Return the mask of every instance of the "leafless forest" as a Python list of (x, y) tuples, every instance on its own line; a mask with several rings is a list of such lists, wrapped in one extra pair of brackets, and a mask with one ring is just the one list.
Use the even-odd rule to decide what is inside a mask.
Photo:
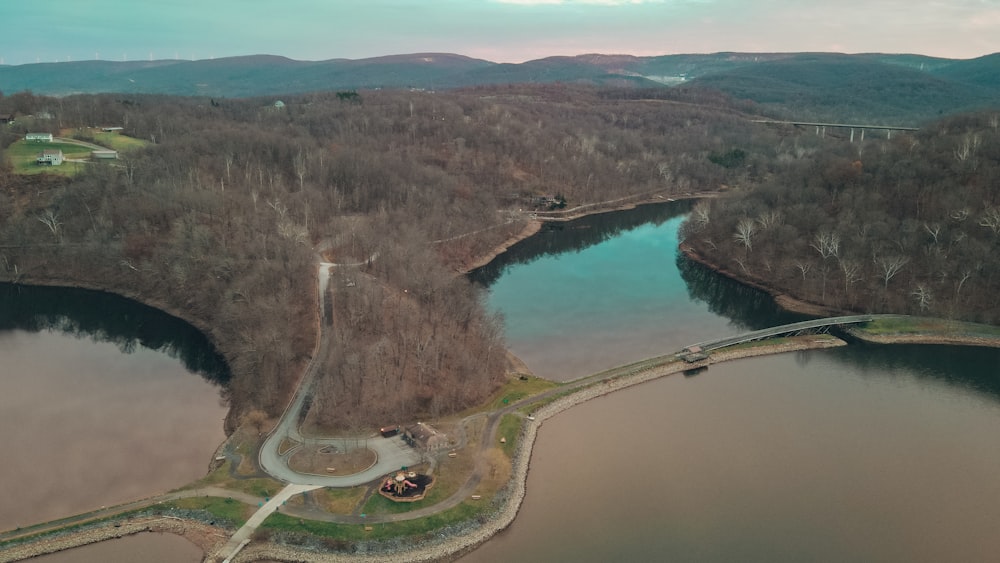
[(920, 132), (859, 142), (826, 142), (815, 137), (786, 140), (787, 151), (777, 157), (781, 165), (756, 188), (724, 200), (699, 203), (685, 227), (686, 242), (713, 263), (744, 279), (751, 279), (804, 300), (849, 311), (906, 313), (960, 319), (995, 324), (1000, 322), (1000, 277), (997, 266), (1000, 232), (1000, 114), (987, 112), (946, 118), (922, 128)]
[[(14, 176), (6, 163), (0, 193), (0, 274), (8, 281), (76, 284), (112, 290), (178, 313), (206, 331), (231, 365), (233, 377), (229, 390), (233, 423), (252, 410), (280, 413), (313, 349), (317, 327), (315, 273), (320, 252), (329, 261), (362, 265), (335, 269), (332, 291), (335, 319), (331, 347), (312, 409), (317, 425), (340, 428), (449, 413), (480, 401), (503, 381), (505, 361), (502, 323), (485, 312), (479, 294), (457, 271), (523, 228), (539, 197), (562, 197), (571, 206), (655, 191), (666, 195), (750, 183), (761, 170), (722, 168), (706, 157), (758, 134), (766, 146), (768, 133), (744, 122), (740, 111), (722, 97), (688, 92), (651, 91), (649, 95), (561, 86), (487, 88), (449, 92), (374, 91), (348, 97), (331, 92), (274, 99), (219, 100), (158, 96), (83, 95), (54, 99), (20, 93), (0, 98), (0, 111), (52, 116), (31, 122), (31, 129), (67, 133), (78, 127), (113, 125), (150, 144), (112, 165), (89, 165), (73, 178)], [(4, 148), (25, 133), (12, 126), (3, 133)]]
[[(333, 92), (265, 99), (215, 99), (156, 96), (90, 95), (49, 98), (22, 93), (0, 97), (0, 113), (47, 115), (30, 123), (33, 131), (69, 132), (81, 126), (122, 126), (125, 134), (151, 142), (112, 165), (87, 165), (74, 177), (15, 176), (8, 162), (0, 171), (0, 280), (27, 283), (63, 283), (108, 289), (175, 312), (204, 329), (231, 365), (231, 423), (255, 410), (279, 415), (312, 352), (319, 323), (316, 307), (316, 265), (320, 258), (349, 266), (335, 268), (331, 288), (335, 325), (310, 413), (320, 427), (342, 429), (447, 414), (480, 402), (504, 380), (503, 322), (485, 312), (480, 294), (458, 273), (524, 227), (530, 213), (562, 198), (568, 207), (642, 194), (672, 195), (718, 189), (731, 196), (699, 205), (685, 228), (689, 243), (721, 266), (816, 301), (859, 310), (917, 311), (997, 322), (994, 251), (1000, 226), (997, 196), (1000, 145), (995, 116), (956, 116), (916, 134), (856, 144), (799, 130), (749, 123), (754, 107), (695, 89), (616, 90), (550, 85), (482, 88), (446, 92), (375, 91), (349, 95)], [(0, 132), (3, 148), (24, 134), (19, 125)]]

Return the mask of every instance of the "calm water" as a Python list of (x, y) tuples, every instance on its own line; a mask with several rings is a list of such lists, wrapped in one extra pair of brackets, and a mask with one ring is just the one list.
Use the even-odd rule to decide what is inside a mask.
[(32, 563), (198, 563), (202, 561), (204, 554), (199, 548), (182, 537), (168, 534), (144, 533), (119, 539), (111, 540), (74, 549), (31, 559)]
[[(820, 561), (994, 561), (1000, 552), (1000, 481), (1000, 450), (995, 433), (1000, 426), (1000, 407), (994, 397), (932, 377), (916, 375), (928, 367), (891, 360), (879, 367), (859, 365), (856, 351), (841, 350), (759, 358), (715, 366), (693, 378), (673, 376), (586, 403), (545, 423), (531, 462), (526, 500), (512, 527), (463, 560), (468, 562), (493, 561)], [(995, 352), (979, 358), (996, 373), (999, 361)]]
[[(488, 304), (506, 316), (508, 347), (538, 375), (563, 382), (636, 360), (677, 351), (690, 344), (753, 327), (764, 327), (801, 318), (779, 311), (768, 297), (733, 283), (685, 260), (678, 268), (678, 228), (688, 207), (685, 202), (641, 207), (633, 211), (589, 217), (562, 225), (559, 230), (548, 230), (518, 245), (488, 268), (473, 275), (474, 280), (491, 284)], [(685, 279), (702, 279), (695, 294)], [(563, 351), (592, 350), (599, 354), (562, 353)], [(727, 300), (710, 300), (717, 293), (726, 293)]]
[(217, 361), (203, 337), (198, 345), (197, 331), (169, 316), (128, 301), (92, 292), (0, 286), (0, 428), (0, 446), (4, 461), (0, 468), (0, 529), (10, 529), (165, 492), (204, 475), (214, 450), (224, 440), (223, 421), (227, 409), (220, 396), (220, 382), (229, 377), (224, 370), (195, 375), (186, 366), (205, 367)]
[[(533, 454), (526, 501), (512, 527), (462, 561), (986, 561), (1000, 553), (1000, 441), (1000, 350), (938, 347), (857, 347), (753, 359), (715, 366), (695, 377), (673, 376), (580, 405), (545, 423)], [(769, 299), (676, 258), (677, 217), (619, 230), (615, 239), (590, 236), (594, 244), (533, 260), (527, 255), (505, 265), (491, 288), (490, 303), (506, 315), (509, 345), (537, 374), (563, 379), (592, 373), (609, 366), (678, 349), (684, 345), (790, 319), (774, 311)]]

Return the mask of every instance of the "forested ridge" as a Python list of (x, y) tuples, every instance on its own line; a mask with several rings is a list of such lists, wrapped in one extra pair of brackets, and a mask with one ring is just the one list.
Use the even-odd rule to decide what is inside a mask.
[(458, 273), (525, 228), (533, 213), (564, 202), (570, 207), (634, 197), (662, 198), (712, 190), (723, 196), (696, 204), (683, 233), (688, 250), (733, 275), (835, 309), (878, 312), (910, 312), (997, 323), (996, 245), (1000, 236), (1000, 137), (996, 112), (953, 116), (909, 133), (850, 141), (842, 134), (751, 122), (761, 114), (754, 105), (696, 88), (639, 90), (558, 85), (483, 87), (437, 93), (408, 91), (328, 92), (289, 97), (279, 106), (270, 99), (224, 100), (162, 96), (86, 95), (51, 98), (22, 93), (0, 97), (0, 112), (27, 116), (0, 131), (3, 148), (32, 130), (84, 136), (76, 127), (111, 124), (148, 143), (111, 165), (84, 165), (75, 176), (16, 176), (7, 160), (0, 169), (0, 280), (77, 285), (114, 291), (179, 314), (206, 332), (230, 364), (231, 423), (256, 410), (280, 414), (313, 351), (320, 319), (316, 310), (316, 268), (320, 259), (346, 265), (334, 268), (330, 286), (332, 325), (308, 420), (322, 429), (356, 428), (447, 414), (480, 402), (502, 383), (506, 364), (502, 320), (485, 311), (479, 291)]
[[(0, 112), (23, 116), (1, 133), (4, 148), (30, 130), (73, 135), (81, 126), (122, 126), (125, 134), (151, 142), (110, 165), (88, 164), (72, 177), (14, 175), (8, 161), (0, 172), (0, 280), (79, 285), (115, 291), (182, 315), (207, 333), (231, 366), (231, 423), (254, 410), (279, 415), (313, 350), (319, 319), (315, 308), (318, 253), (331, 262), (358, 265), (334, 268), (331, 289), (334, 323), (309, 418), (322, 428), (346, 428), (453, 413), (482, 400), (503, 381), (505, 360), (502, 323), (485, 312), (479, 292), (457, 272), (524, 228), (531, 213), (561, 199), (572, 206), (643, 194), (669, 195), (746, 186), (771, 173), (767, 147), (780, 142), (779, 132), (748, 123), (743, 114), (754, 110), (715, 94), (693, 90), (616, 91), (564, 86), (480, 88), (442, 93), (394, 91), (319, 93), (285, 98), (280, 106), (269, 99), (222, 100), (160, 96), (86, 95), (52, 98), (21, 93), (0, 97)], [(720, 166), (736, 145), (747, 151), (737, 167)]]
[(918, 132), (853, 143), (810, 136), (791, 138), (780, 147), (773, 161), (781, 164), (756, 187), (724, 199), (699, 203), (682, 229), (689, 250), (737, 277), (762, 284), (775, 291), (836, 309), (878, 313), (909, 313), (997, 324), (1000, 320), (998, 256), (1000, 234), (1000, 114), (987, 112), (952, 116), (926, 126)]

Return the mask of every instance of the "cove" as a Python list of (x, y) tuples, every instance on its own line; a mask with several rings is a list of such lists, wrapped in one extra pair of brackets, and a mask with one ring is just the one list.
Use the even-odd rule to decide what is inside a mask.
[(724, 335), (802, 320), (807, 317), (781, 311), (766, 294), (736, 283), (681, 257), (678, 252), (678, 229), (691, 204), (681, 201), (641, 206), (631, 210), (595, 215), (564, 223), (547, 224), (541, 232), (517, 244), (488, 265), (470, 274), (472, 280), (489, 287), (488, 306), (504, 315), (508, 348), (539, 376), (563, 382), (637, 360), (678, 351), (685, 346)]
[(165, 492), (205, 475), (213, 452), (224, 438), (223, 427), (226, 405), (220, 393), (229, 376), (225, 364), (201, 333), (186, 323), (156, 310), (110, 294), (74, 289), (0, 285), (0, 422), (5, 430), (0, 436), (5, 462), (0, 470), (0, 529), (11, 529)]
[[(541, 427), (532, 455), (526, 497), (514, 524), (461, 561), (635, 560), (640, 561), (905, 561), (992, 560), (1000, 550), (995, 528), (1000, 522), (1000, 455), (994, 436), (1000, 425), (1000, 350), (962, 347), (852, 345), (844, 348), (741, 360), (713, 366), (695, 377), (671, 376), (584, 403), (549, 420)], [(640, 333), (623, 338), (577, 338), (576, 330), (589, 331), (591, 323), (564, 311), (546, 310), (545, 303), (603, 303), (602, 326), (631, 326), (608, 317), (619, 309), (607, 290), (601, 295), (536, 298), (551, 291), (550, 279), (570, 279), (551, 260), (571, 261), (595, 251), (619, 258), (629, 253), (599, 247), (613, 240), (591, 235), (594, 245), (510, 263), (491, 285), (488, 302), (506, 316), (510, 346), (538, 375), (558, 374), (563, 361), (577, 366), (562, 375), (575, 378), (611, 365), (669, 352), (689, 343), (782, 322), (767, 297), (687, 262), (676, 254), (677, 215), (669, 215), (623, 231), (633, 239), (674, 238), (661, 254), (632, 255), (608, 288), (628, 286), (624, 272), (675, 267), (662, 276), (683, 281), (685, 289), (661, 288), (646, 295), (672, 294), (675, 301), (656, 305), (684, 320), (652, 338)], [(515, 278), (537, 264), (556, 273), (509, 292), (504, 287), (508, 274)], [(597, 269), (589, 261), (562, 265), (588, 286), (587, 272)], [(653, 353), (631, 357), (635, 346), (617, 347), (618, 340), (644, 340)], [(537, 315), (559, 317), (550, 332), (538, 329)], [(559, 293), (577, 292), (576, 283), (563, 283)], [(533, 348), (534, 338), (543, 339), (547, 345)]]

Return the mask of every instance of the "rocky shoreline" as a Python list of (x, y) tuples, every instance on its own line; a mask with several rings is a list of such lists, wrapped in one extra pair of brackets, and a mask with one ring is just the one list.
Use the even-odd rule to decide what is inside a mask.
[(36, 541), (30, 541), (0, 550), (0, 563), (9, 563), (91, 544), (143, 533), (170, 533), (184, 537), (206, 552), (210, 552), (222, 545), (228, 540), (228, 535), (218, 528), (198, 521), (167, 516), (150, 516), (103, 522), (71, 532), (51, 534)]
[(270, 560), (291, 563), (368, 563), (381, 562), (392, 563), (452, 561), (473, 550), (510, 525), (516, 516), (524, 498), (531, 454), (538, 431), (546, 420), (579, 404), (626, 388), (696, 367), (757, 356), (847, 345), (844, 341), (830, 337), (820, 339), (803, 337), (784, 341), (777, 344), (751, 347), (714, 354), (705, 361), (695, 364), (678, 361), (589, 386), (558, 399), (533, 413), (535, 421), (526, 421), (514, 459), (511, 481), (502, 506), (485, 522), (480, 525), (432, 544), (425, 544), (414, 549), (392, 553), (380, 553), (363, 555), (313, 552), (280, 545), (250, 545), (237, 557), (236, 562)]
[[(782, 341), (778, 343), (717, 352), (704, 361), (693, 364), (677, 361), (589, 386), (553, 401), (533, 413), (535, 420), (525, 423), (514, 460), (512, 476), (508, 488), (501, 492), (502, 503), (485, 521), (452, 527), (443, 538), (416, 546), (400, 542), (398, 551), (373, 551), (369, 553), (343, 553), (316, 551), (273, 543), (252, 543), (240, 553), (234, 562), (277, 561), (292, 563), (391, 563), (453, 561), (476, 548), (510, 525), (514, 521), (524, 498), (532, 450), (539, 430), (546, 420), (581, 403), (633, 386), (690, 369), (751, 357), (847, 345), (843, 340), (828, 337), (820, 338), (805, 336)], [(110, 521), (75, 532), (60, 534), (4, 549), (0, 556), (0, 563), (19, 561), (40, 555), (143, 532), (174, 533), (185, 537), (211, 554), (228, 539), (218, 528), (193, 519), (183, 519), (170, 516), (150, 516), (115, 522)], [(854, 337), (883, 344), (906, 343), (974, 345), (1000, 347), (1000, 338), (953, 335), (861, 335), (854, 331)]]
[[(525, 423), (513, 463), (511, 482), (500, 494), (503, 502), (484, 520), (452, 526), (442, 538), (416, 545), (398, 542), (398, 551), (382, 551), (367, 553), (343, 553), (316, 551), (273, 543), (252, 543), (236, 557), (235, 562), (256, 561), (311, 562), (400, 562), (454, 561), (487, 541), (514, 521), (524, 498), (531, 454), (539, 428), (548, 419), (574, 406), (619, 390), (694, 368), (750, 357), (846, 345), (844, 341), (834, 338), (798, 337), (773, 344), (716, 352), (706, 360), (693, 364), (677, 361), (586, 387), (556, 400), (533, 413), (535, 420)], [(20, 560), (120, 537), (146, 532), (172, 533), (184, 536), (208, 553), (214, 553), (228, 538), (217, 528), (193, 519), (182, 519), (169, 516), (151, 516), (116, 522), (109, 521), (74, 532), (57, 534), (0, 551), (0, 563)], [(903, 343), (971, 345), (1000, 347), (1000, 339), (979, 336), (908, 334), (875, 336), (848, 329), (849, 334), (858, 339), (881, 344)], [(797, 300), (763, 285), (720, 269), (689, 249), (681, 249), (687, 257), (721, 274), (769, 293), (786, 309), (818, 315), (827, 315), (841, 312)], [(596, 209), (571, 217), (546, 217), (530, 221), (522, 231), (479, 260), (469, 270), (484, 265), (516, 243), (537, 233), (544, 221), (560, 221), (594, 213), (602, 213), (658, 201), (629, 202), (616, 209)], [(371, 547), (361, 544), (361, 550)]]

